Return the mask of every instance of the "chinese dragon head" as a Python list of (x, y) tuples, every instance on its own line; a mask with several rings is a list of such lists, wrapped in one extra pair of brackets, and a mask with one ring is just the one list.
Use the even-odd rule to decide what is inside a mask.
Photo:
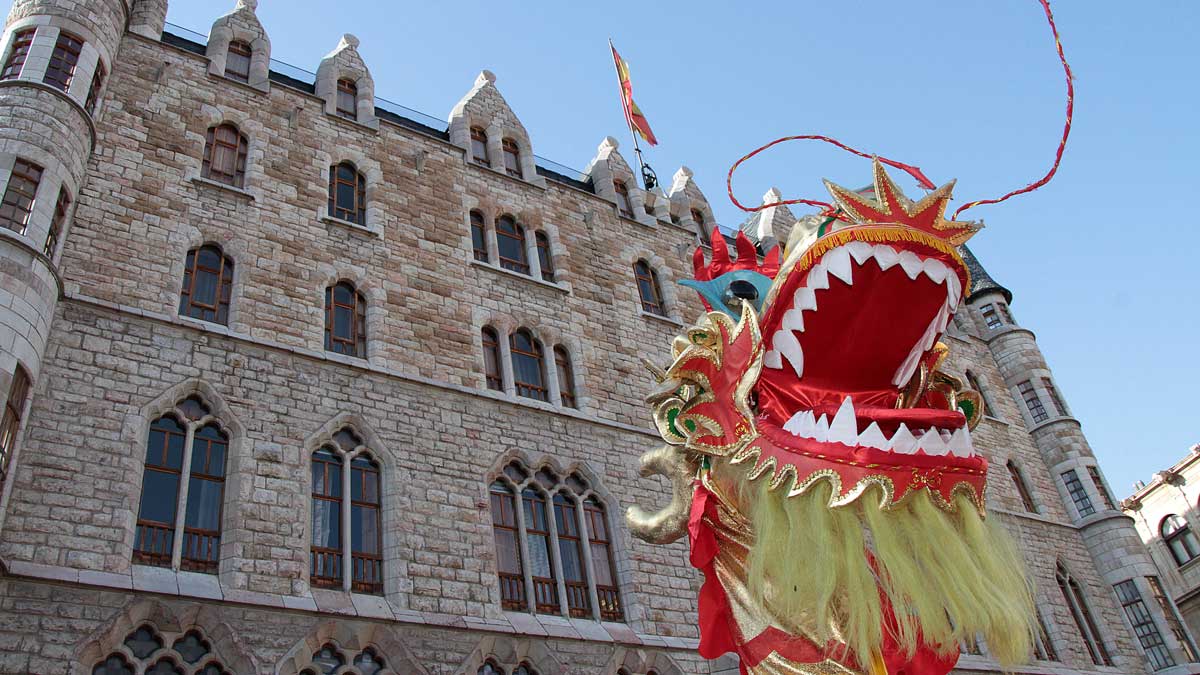
[(972, 449), (969, 429), (981, 415), (979, 395), (939, 368), (949, 351), (939, 339), (969, 288), (969, 272), (957, 250), (979, 227), (944, 218), (953, 182), (914, 202), (906, 198), (876, 160), (873, 191), (856, 192), (826, 182), (838, 209), (815, 229), (798, 221), (782, 252), (774, 248), (761, 262), (753, 243), (739, 234), (733, 259), (717, 232), (707, 266), (702, 248), (695, 253), (696, 279), (683, 282), (699, 291), (708, 312), (673, 343), (674, 361), (664, 370), (653, 368), (660, 385), (647, 399), (665, 446), (642, 457), (642, 473), (669, 475), (676, 490), (671, 507), (653, 514), (633, 506), (627, 515), (634, 534), (657, 544), (689, 536), (691, 563), (706, 575), (699, 602), (701, 655), (710, 658), (734, 651), (748, 674), (943, 675), (955, 665), (961, 645), (982, 637), (1002, 664), (1025, 660), (1031, 649), (1032, 596), (1014, 545), (984, 513), (987, 460)]

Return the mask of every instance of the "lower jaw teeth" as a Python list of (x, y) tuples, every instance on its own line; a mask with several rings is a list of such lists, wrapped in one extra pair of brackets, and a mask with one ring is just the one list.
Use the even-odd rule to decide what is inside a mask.
[(858, 422), (851, 398), (847, 396), (832, 419), (824, 414), (817, 416), (810, 410), (797, 412), (784, 426), (784, 430), (796, 436), (815, 440), (819, 442), (838, 443), (853, 447), (870, 447), (899, 454), (915, 454), (919, 451), (926, 455), (966, 457), (976, 456), (972, 446), (969, 433), (965, 427), (952, 431), (933, 427), (911, 430), (902, 422), (890, 438), (886, 437), (876, 422), (871, 422), (863, 432), (858, 432)]

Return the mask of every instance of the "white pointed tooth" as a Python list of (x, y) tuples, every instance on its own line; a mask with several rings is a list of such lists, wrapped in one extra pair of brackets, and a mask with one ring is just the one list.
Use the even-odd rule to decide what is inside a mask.
[(839, 247), (834, 249), (825, 255), (822, 262), (827, 268), (829, 273), (840, 279), (848, 285), (853, 285), (853, 266), (848, 248), (843, 247)]
[(865, 242), (858, 241), (854, 241), (844, 245), (859, 266), (863, 265), (867, 259), (871, 258), (873, 254), (874, 246)]
[(918, 443), (915, 438), (903, 423), (901, 423), (892, 437), (890, 444), (890, 449), (894, 452), (906, 454), (914, 454)]
[(975, 455), (968, 430), (964, 427), (956, 430), (952, 435), (948, 444), (950, 452), (956, 456), (961, 457), (969, 457)]
[(889, 442), (882, 432), (877, 423), (872, 422), (863, 433), (859, 435), (858, 442), (859, 445), (872, 447), (885, 450), (890, 448)]
[(812, 411), (802, 411), (796, 413), (784, 426), (784, 430), (798, 436), (811, 437), (815, 423)]
[(820, 442), (827, 442), (829, 439), (829, 430), (830, 426), (826, 415), (822, 414), (817, 420), (813, 432), (812, 438)]
[(874, 247), (874, 256), (881, 270), (886, 270), (895, 265), (899, 260), (899, 256), (895, 249), (890, 246), (883, 244), (879, 244)]
[(810, 269), (805, 286), (813, 291), (820, 290), (824, 290), (829, 288), (828, 273), (823, 265), (818, 264)]
[(919, 362), (920, 357), (923, 353), (919, 345), (915, 345), (906, 359), (897, 370), (891, 383), (898, 387), (901, 387), (907, 384), (911, 378)]
[(776, 332), (773, 338), (773, 346), (792, 366), (798, 378), (803, 376), (803, 352), (796, 336), (791, 330), (784, 329)]
[(937, 430), (943, 441), (948, 444), (952, 437), (952, 435), (950, 431), (938, 428)]
[(899, 254), (899, 263), (911, 280), (915, 280), (918, 275), (923, 270), (923, 265), (920, 257), (910, 251), (904, 251)]
[(962, 289), (960, 280), (957, 274), (948, 274), (946, 282), (948, 299), (950, 300), (949, 306), (951, 310), (956, 310), (959, 303)]
[(938, 456), (947, 454), (947, 447), (940, 435), (935, 427), (931, 427), (917, 442), (917, 447), (922, 450), (928, 455), (933, 455)]
[(802, 310), (794, 308), (786, 311), (782, 319), (782, 327), (789, 330), (803, 332), (804, 328)]
[(851, 398), (847, 395), (829, 426), (829, 441), (840, 443), (850, 446), (855, 446), (858, 438), (857, 422), (854, 408)]
[(763, 364), (765, 368), (778, 369), (782, 369), (782, 359), (781, 355), (777, 350), (772, 349), (765, 352)]
[(940, 261), (930, 257), (923, 262), (923, 270), (926, 276), (937, 283), (942, 283), (946, 278), (949, 273), (949, 269)]
[(793, 301), (793, 308), (801, 310), (811, 310), (816, 309), (817, 305), (814, 290), (806, 287), (801, 287), (795, 293)]

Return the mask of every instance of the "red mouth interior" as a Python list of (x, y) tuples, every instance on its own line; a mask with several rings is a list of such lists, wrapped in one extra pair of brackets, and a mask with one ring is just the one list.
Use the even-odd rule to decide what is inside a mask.
[[(758, 386), (758, 407), (782, 424), (798, 410), (834, 413), (846, 396), (852, 396), (860, 421), (874, 416), (883, 426), (893, 427), (912, 418), (917, 411), (893, 409), (900, 390), (891, 380), (947, 300), (946, 287), (921, 274), (912, 280), (898, 263), (883, 271), (873, 257), (860, 264), (853, 263), (852, 286), (830, 273), (828, 290), (816, 290), (816, 309), (803, 311), (804, 332), (796, 333), (803, 352), (803, 376), (798, 380), (792, 366), (785, 357), (782, 369), (764, 368)], [(769, 342), (780, 327), (783, 315), (791, 307), (795, 290), (805, 283), (808, 271), (796, 274), (796, 282), (783, 290), (764, 318), (764, 336)], [(961, 412), (926, 410), (914, 417), (938, 417), (924, 421), (946, 428), (961, 426)]]

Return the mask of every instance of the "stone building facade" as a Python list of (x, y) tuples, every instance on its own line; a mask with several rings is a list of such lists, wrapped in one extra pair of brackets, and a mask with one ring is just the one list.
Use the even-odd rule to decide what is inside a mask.
[(1155, 474), (1149, 483), (1140, 481), (1135, 485), (1133, 494), (1122, 502), (1123, 510), (1135, 520), (1138, 532), (1160, 571), (1161, 584), (1176, 601), (1179, 610), (1193, 636), (1200, 630), (1200, 541), (1196, 533), (1200, 525), (1200, 443), (1191, 447), (1189, 453), (1171, 467)]
[[(737, 672), (736, 663), (699, 659), (694, 601), (699, 585), (682, 545), (650, 546), (631, 538), (621, 516), (626, 506), (665, 504), (667, 485), (638, 477), (637, 456), (657, 443), (640, 398), (652, 384), (642, 359), (663, 362), (670, 339), (702, 308), (673, 283), (689, 273), (690, 252), (711, 226), (713, 210), (685, 167), (665, 191), (642, 191), (613, 138), (606, 138), (581, 176), (568, 175), (535, 158), (531, 137), (485, 70), (440, 126), (375, 98), (374, 82), (352, 36), (344, 36), (308, 79), (275, 67), (252, 0), (217, 18), (205, 43), (164, 29), (166, 0), (16, 0), (0, 42), (0, 387), (3, 484), (0, 500), (0, 673), (342, 673), (670, 675)], [(975, 288), (948, 336), (955, 371), (983, 390), (990, 409), (974, 440), (992, 459), (990, 507), (1021, 541), (1038, 588), (1042, 638), (1026, 673), (1199, 673), (1171, 600), (1153, 596), (1151, 559), (1111, 497), (1076, 421), (1070, 416), (1030, 333), (1012, 320), (1008, 294), (975, 265)], [(779, 207), (745, 226), (762, 240), (781, 236), (796, 218)], [(999, 672), (983, 645), (965, 645), (960, 672)]]

